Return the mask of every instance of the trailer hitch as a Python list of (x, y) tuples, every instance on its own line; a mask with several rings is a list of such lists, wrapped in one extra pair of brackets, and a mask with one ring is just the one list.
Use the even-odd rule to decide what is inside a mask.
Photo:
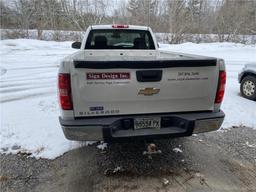
[(152, 155), (159, 154), (163, 153), (162, 152), (161, 150), (158, 150), (156, 144), (152, 143), (148, 143), (150, 144), (147, 144), (147, 148), (146, 149), (148, 150), (144, 151), (143, 150), (143, 155), (147, 155), (149, 159), (152, 159)]

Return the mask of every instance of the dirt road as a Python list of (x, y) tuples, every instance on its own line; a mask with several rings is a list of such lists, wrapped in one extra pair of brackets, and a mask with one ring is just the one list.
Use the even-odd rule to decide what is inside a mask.
[(168, 191), (181, 192), (185, 191), (198, 192), (206, 192), (210, 191), (225, 192), (252, 192), (256, 191), (256, 130), (243, 127), (233, 128), (228, 131), (203, 134), (186, 138), (157, 141), (156, 144), (163, 153), (152, 157), (151, 159), (141, 154), (145, 149), (144, 143), (137, 142), (133, 143), (113, 144), (108, 147), (105, 151), (101, 151), (94, 146), (85, 147), (71, 151), (54, 160), (48, 160), (42, 159), (38, 160), (21, 155), (1, 155), (1, 169), (0, 188), (2, 192), (17, 191), (21, 192), (34, 191), (46, 192), (55, 191), (68, 192), (89, 191), (122, 192), (131, 191), (164, 192)]

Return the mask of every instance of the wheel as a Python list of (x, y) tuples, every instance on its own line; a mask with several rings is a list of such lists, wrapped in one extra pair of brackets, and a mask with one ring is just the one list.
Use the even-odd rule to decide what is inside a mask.
[(256, 100), (256, 77), (249, 75), (245, 77), (244, 77), (241, 83), (240, 87), (240, 91), (243, 97), (244, 97), (251, 100)]

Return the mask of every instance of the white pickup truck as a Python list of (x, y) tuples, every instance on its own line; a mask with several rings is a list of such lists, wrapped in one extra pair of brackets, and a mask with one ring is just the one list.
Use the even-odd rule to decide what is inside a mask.
[(221, 59), (159, 50), (156, 40), (150, 28), (143, 26), (121, 25), (96, 25), (88, 27), (82, 42), (74, 42), (71, 47), (79, 49), (77, 52), (63, 59), (60, 65), (58, 77), (58, 88), (61, 113), (59, 120), (66, 138), (72, 140), (103, 140), (107, 142), (118, 142), (137, 139), (156, 139), (189, 136), (195, 133), (213, 131), (219, 129), (224, 119), (224, 113), (219, 109), (224, 95), (226, 76), (224, 61)]

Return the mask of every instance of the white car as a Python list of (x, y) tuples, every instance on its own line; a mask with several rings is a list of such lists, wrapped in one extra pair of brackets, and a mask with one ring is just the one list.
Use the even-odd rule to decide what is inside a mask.
[(240, 73), (239, 72), (238, 80), (240, 84), (240, 91), (242, 96), (248, 99), (252, 100), (256, 100), (256, 63), (252, 63), (250, 64), (246, 64)]
[(224, 95), (226, 76), (224, 60), (217, 58), (163, 51), (159, 50), (155, 37), (149, 27), (143, 26), (121, 25), (96, 25), (88, 27), (82, 42), (76, 42), (72, 44), (72, 48), (79, 48), (77, 52), (63, 59), (60, 65), (58, 77), (60, 106), (61, 114), (59, 119), (65, 135), (69, 140), (103, 140), (107, 142), (140, 139), (169, 138), (174, 137), (189, 136), (195, 133), (207, 132), (219, 129), (223, 121), (225, 114), (219, 109)]

